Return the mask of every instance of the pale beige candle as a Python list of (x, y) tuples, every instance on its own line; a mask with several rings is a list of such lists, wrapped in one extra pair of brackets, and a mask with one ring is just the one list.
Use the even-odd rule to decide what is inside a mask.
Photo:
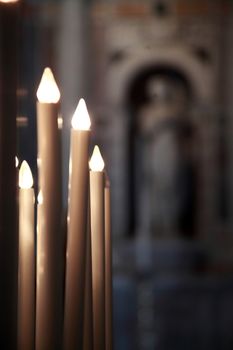
[(19, 172), (19, 253), (19, 278), (18, 301), (18, 350), (34, 350), (35, 330), (35, 248), (34, 225), (34, 199), (33, 180), (30, 168), (25, 160), (23, 161)]
[[(46, 264), (45, 257), (45, 239), (46, 235), (45, 232), (43, 209), (43, 199), (41, 191), (39, 191), (37, 198), (37, 223), (36, 227), (37, 239), (37, 246), (36, 263), (37, 271), (36, 275), (37, 297), (37, 305), (41, 305), (43, 301), (44, 297), (45, 298), (43, 294), (46, 290), (43, 286), (44, 282), (44, 273)], [(46, 314), (43, 316), (46, 317)]]
[(90, 196), (91, 230), (92, 263), (92, 277), (93, 299), (93, 336), (94, 350), (101, 350), (105, 349), (105, 259), (104, 236), (104, 172), (103, 174), (104, 163), (99, 150), (98, 146), (95, 146), (89, 165), (90, 165)]
[[(57, 350), (61, 347), (62, 303), (62, 248), (63, 240), (61, 227), (62, 209), (61, 159), (61, 149), (59, 132), (58, 127), (58, 103), (60, 94), (52, 73), (50, 69), (45, 68), (37, 93), (38, 100), (37, 107), (37, 127), (38, 149), (38, 163), (39, 185), (43, 199), (42, 209), (43, 215), (43, 232), (38, 235), (38, 240), (43, 240), (44, 273), (40, 277), (40, 288), (37, 288), (36, 323), (36, 350)], [(38, 248), (42, 242), (38, 241)], [(42, 254), (38, 250), (37, 254)]]
[[(43, 206), (43, 201), (42, 192), (40, 191), (37, 198), (37, 224), (36, 228), (37, 234), (37, 242), (36, 265), (36, 306), (37, 310), (36, 317), (36, 328), (37, 338), (38, 338), (38, 334), (42, 334), (43, 328), (43, 324), (46, 323), (46, 319), (47, 315), (45, 311), (44, 315), (42, 312), (38, 311), (40, 307), (44, 307), (45, 300), (47, 300), (46, 293), (46, 287), (45, 287), (47, 275), (46, 272), (47, 260), (47, 256), (45, 246), (46, 248), (46, 234), (44, 218), (45, 216), (43, 212), (44, 207)], [(37, 346), (42, 343), (42, 339), (36, 339)]]
[(90, 215), (90, 201), (89, 199), (88, 210), (88, 217), (87, 234), (86, 257), (85, 283), (84, 304), (84, 331), (83, 350), (93, 350), (93, 323), (92, 290), (92, 277), (91, 254), (91, 238)]
[(110, 191), (110, 182), (106, 177), (104, 193), (105, 207), (105, 319), (106, 341), (106, 350), (112, 350), (113, 344), (113, 333), (112, 316), (113, 318), (112, 311), (112, 250), (111, 227), (111, 214)]
[(88, 162), (88, 154), (90, 134), (90, 120), (86, 106), (85, 101), (81, 99), (74, 114), (72, 121), (70, 159), (69, 197), (68, 210), (68, 225), (67, 242), (66, 265), (65, 304), (64, 319), (64, 350), (75, 350), (83, 348), (83, 317), (85, 273), (86, 238), (87, 234), (87, 214), (88, 192), (89, 179)]

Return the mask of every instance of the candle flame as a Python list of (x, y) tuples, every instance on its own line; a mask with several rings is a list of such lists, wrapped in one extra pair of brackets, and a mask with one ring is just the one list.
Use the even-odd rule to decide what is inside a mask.
[(38, 194), (37, 199), (38, 204), (42, 204), (43, 202), (43, 197), (41, 189)]
[(15, 166), (17, 169), (19, 165), (19, 161), (17, 156), (15, 156)]
[(60, 131), (63, 127), (63, 120), (61, 116), (59, 116), (57, 120), (58, 124), (58, 129), (60, 129)]
[(83, 130), (89, 130), (90, 128), (91, 123), (88, 111), (86, 105), (85, 101), (82, 97), (79, 101), (79, 102), (75, 111), (71, 122), (74, 129)]
[(23, 161), (20, 168), (19, 173), (19, 187), (23, 189), (28, 189), (32, 187), (33, 185), (33, 179), (32, 175), (31, 170), (27, 162), (25, 161)]
[(39, 101), (39, 102), (46, 103), (56, 103), (59, 101), (60, 97), (60, 92), (57, 85), (51, 69), (47, 67), (46, 69), (45, 67), (39, 86), (37, 92), (37, 97)]
[(102, 157), (98, 146), (96, 145), (94, 148), (93, 153), (89, 162), (89, 165), (91, 170), (97, 172), (101, 172), (104, 168), (104, 162)]
[(0, 2), (5, 3), (14, 3), (19, 1), (17, 0), (0, 0)]

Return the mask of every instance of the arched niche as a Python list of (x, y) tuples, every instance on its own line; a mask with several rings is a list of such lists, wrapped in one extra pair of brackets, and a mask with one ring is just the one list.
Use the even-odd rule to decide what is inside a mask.
[(148, 67), (163, 66), (170, 67), (175, 71), (181, 72), (187, 79), (190, 83), (195, 101), (200, 104), (207, 104), (214, 100), (215, 96), (215, 91), (214, 87), (216, 82), (213, 72), (213, 67), (204, 64), (199, 61), (193, 53), (183, 46), (176, 45), (175, 47), (159, 47), (158, 49), (146, 50), (125, 54), (126, 57), (122, 64), (117, 65), (109, 70), (107, 81), (108, 97), (111, 104), (121, 106), (125, 104), (125, 98), (129, 89), (129, 88), (136, 76), (148, 69)]
[(196, 130), (190, 118), (190, 107), (194, 98), (191, 84), (183, 73), (173, 67), (164, 65), (150, 66), (135, 76), (126, 95), (128, 111), (130, 116), (129, 131), (129, 171), (130, 225), (130, 231), (139, 235), (143, 235), (167, 237), (177, 235), (185, 237), (194, 237), (196, 228), (197, 194), (197, 174), (196, 170), (197, 164), (194, 154), (194, 146), (196, 142)]
[[(187, 48), (178, 45), (175, 47), (161, 47), (157, 50), (139, 51), (133, 54), (129, 52), (125, 59), (114, 66), (111, 66), (107, 73), (106, 88), (108, 99), (109, 114), (114, 126), (114, 133), (117, 129), (117, 137), (113, 137), (112, 144), (114, 155), (112, 162), (112, 174), (113, 184), (116, 190), (113, 189), (113, 201), (117, 197), (117, 202), (123, 204), (115, 209), (114, 218), (115, 222), (120, 223), (119, 227), (119, 232), (132, 232), (132, 225), (129, 213), (131, 206), (129, 187), (132, 191), (132, 186), (130, 185), (132, 169), (130, 169), (130, 153), (132, 149), (130, 144), (132, 128), (132, 121), (129, 109), (129, 91), (138, 79), (152, 70), (167, 69), (183, 77), (187, 84), (190, 96), (190, 109), (198, 110), (198, 120), (194, 121), (197, 127), (197, 134), (206, 133), (211, 133), (210, 129), (205, 129), (205, 123), (199, 111), (206, 116), (211, 109), (211, 105), (215, 99), (215, 80), (216, 76), (213, 73), (213, 68), (207, 65), (203, 65)], [(202, 181), (209, 181), (208, 185), (203, 193), (200, 207), (201, 215), (207, 217), (205, 210), (211, 211), (209, 203), (213, 202), (212, 193), (209, 189), (212, 185), (208, 179), (202, 174)], [(206, 162), (204, 152), (200, 164), (201, 162), (200, 172), (211, 171), (212, 164), (208, 161), (208, 169), (203, 170), (202, 165)], [(205, 150), (208, 157), (212, 157), (208, 149), (209, 141)], [(205, 139), (206, 135), (200, 137)], [(206, 184), (202, 184), (203, 189)], [(129, 196), (125, 195), (129, 192)], [(203, 209), (204, 205), (207, 209)]]

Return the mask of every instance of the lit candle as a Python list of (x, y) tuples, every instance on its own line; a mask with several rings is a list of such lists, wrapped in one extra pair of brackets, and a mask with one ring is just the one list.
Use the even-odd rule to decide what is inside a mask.
[(91, 159), (89, 163), (91, 171), (90, 172), (90, 202), (91, 224), (92, 271), (93, 304), (93, 336), (94, 350), (105, 349), (105, 259), (104, 236), (104, 175), (103, 171), (104, 167), (104, 163), (99, 150), (98, 146), (95, 146)]
[(85, 280), (84, 307), (84, 331), (83, 350), (93, 350), (93, 314), (92, 291), (92, 268), (91, 263), (92, 265), (91, 258), (91, 238), (90, 215), (90, 201), (89, 199), (88, 206), (88, 223), (87, 232), (86, 255), (86, 265), (85, 276)]
[(19, 276), (18, 299), (18, 350), (34, 350), (35, 321), (35, 248), (34, 225), (34, 199), (33, 180), (30, 168), (25, 160), (23, 161), (19, 172), (19, 253)]
[(85, 101), (81, 99), (74, 114), (72, 121), (70, 159), (69, 195), (68, 214), (68, 223), (66, 263), (65, 307), (64, 316), (64, 349), (71, 350), (82, 349), (83, 339), (83, 316), (84, 294), (85, 272), (86, 239), (87, 227), (87, 213), (88, 191), (89, 180), (88, 163), (88, 155), (90, 132), (90, 120)]
[(105, 220), (105, 308), (106, 312), (105, 317), (106, 317), (105, 321), (106, 341), (106, 349), (111, 350), (113, 342), (112, 335), (112, 252), (111, 229), (111, 219), (110, 188), (110, 183), (108, 179), (106, 179), (105, 184), (104, 192)]
[[(43, 245), (38, 241), (38, 247), (43, 246), (44, 273), (40, 275), (40, 288), (37, 284), (36, 340), (36, 350), (56, 350), (60, 348), (61, 338), (62, 310), (62, 248), (63, 240), (61, 227), (62, 209), (62, 193), (61, 170), (61, 154), (60, 139), (58, 127), (58, 102), (60, 98), (60, 93), (51, 70), (49, 68), (45, 68), (37, 93), (38, 100), (37, 107), (38, 156), (39, 188), (43, 198), (42, 208), (43, 218), (43, 230), (38, 236), (38, 240), (43, 240)], [(40, 255), (40, 251), (36, 252)]]
[(48, 260), (48, 254), (46, 253), (47, 239), (46, 229), (45, 224), (45, 220), (44, 220), (46, 216), (43, 211), (44, 210), (42, 193), (40, 190), (37, 199), (37, 224), (36, 228), (37, 234), (37, 243), (36, 266), (36, 335), (37, 339), (36, 344), (39, 350), (39, 346), (43, 341), (41, 338), (40, 340), (38, 334), (42, 335), (44, 331), (43, 324), (46, 324), (47, 312), (42, 313), (39, 308), (45, 308), (47, 304), (44, 304), (47, 302), (48, 298), (46, 294), (47, 292), (46, 283), (48, 276), (47, 270)]

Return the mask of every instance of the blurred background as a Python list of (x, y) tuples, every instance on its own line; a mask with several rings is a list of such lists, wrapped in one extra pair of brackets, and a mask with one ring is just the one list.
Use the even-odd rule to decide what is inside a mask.
[(24, 0), (21, 7), (20, 20), (18, 111), (18, 157), (28, 161), (36, 178), (36, 92), (44, 67), (48, 66), (52, 68), (61, 92), (61, 113), (62, 119), (64, 207), (66, 208), (70, 122), (80, 96), (85, 97), (92, 121), (92, 145), (98, 142), (102, 151), (111, 183), (112, 199), (113, 266), (114, 278), (114, 340), (115, 350), (229, 350), (233, 347), (233, 113), (233, 0), (131, 0), (86, 1), (76, 0)]

